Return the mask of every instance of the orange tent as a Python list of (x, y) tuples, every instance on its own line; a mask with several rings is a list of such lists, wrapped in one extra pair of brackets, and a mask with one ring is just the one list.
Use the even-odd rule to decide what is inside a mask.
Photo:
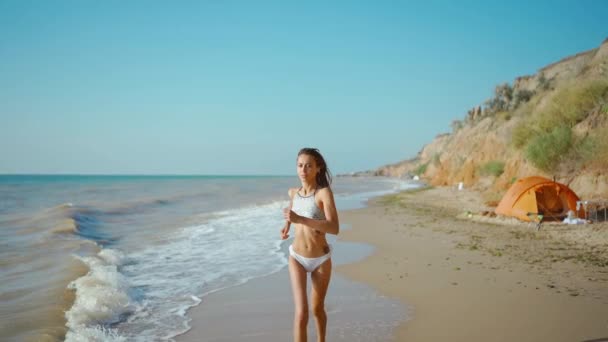
[(503, 197), (495, 211), (498, 214), (516, 217), (525, 221), (532, 221), (536, 219), (537, 215), (542, 215), (547, 219), (563, 219), (569, 210), (576, 212), (576, 203), (579, 199), (577, 195), (567, 186), (542, 177), (534, 176), (521, 179), (515, 182)]

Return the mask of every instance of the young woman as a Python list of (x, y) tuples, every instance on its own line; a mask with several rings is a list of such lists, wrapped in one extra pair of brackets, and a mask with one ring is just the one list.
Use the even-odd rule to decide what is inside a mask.
[(297, 173), (301, 182), (301, 187), (289, 189), (288, 193), (291, 199), (290, 208), (284, 209), (284, 215), (286, 222), (281, 232), (282, 239), (287, 239), (291, 224), (295, 224), (295, 238), (289, 248), (289, 270), (295, 309), (294, 326), (294, 342), (300, 342), (307, 341), (308, 306), (307, 290), (307, 273), (311, 273), (312, 290), (310, 295), (311, 307), (316, 323), (318, 342), (325, 341), (327, 318), (324, 306), (324, 302), (331, 276), (331, 248), (326, 239), (326, 234), (339, 234), (338, 216), (331, 188), (331, 175), (324, 159), (318, 149), (304, 148), (298, 152), (297, 161)]

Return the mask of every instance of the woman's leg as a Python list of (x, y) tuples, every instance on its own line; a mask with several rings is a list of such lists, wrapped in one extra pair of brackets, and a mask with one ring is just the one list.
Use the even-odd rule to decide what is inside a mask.
[(294, 322), (294, 342), (306, 342), (307, 340), (308, 306), (306, 290), (307, 273), (301, 264), (292, 257), (290, 255), (289, 260), (289, 272), (290, 276), (295, 309)]
[(325, 298), (331, 277), (332, 263), (330, 258), (315, 270), (311, 274), (312, 285), (311, 296), (311, 303), (313, 314), (315, 318), (317, 331), (318, 341), (323, 342), (325, 341), (327, 318), (324, 305)]

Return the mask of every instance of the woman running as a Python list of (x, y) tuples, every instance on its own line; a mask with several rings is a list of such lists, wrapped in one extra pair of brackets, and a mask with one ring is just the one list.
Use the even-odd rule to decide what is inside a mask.
[(295, 309), (294, 326), (294, 342), (307, 342), (308, 305), (307, 288), (307, 273), (311, 274), (312, 289), (310, 295), (311, 307), (316, 323), (318, 342), (325, 341), (327, 318), (324, 306), (324, 302), (331, 276), (332, 265), (331, 258), (331, 248), (326, 239), (326, 233), (337, 235), (339, 231), (339, 222), (332, 191), (330, 187), (331, 181), (331, 175), (324, 159), (317, 148), (304, 148), (299, 151), (297, 158), (297, 173), (301, 182), (301, 187), (289, 189), (288, 193), (291, 199), (290, 208), (284, 209), (284, 215), (286, 222), (281, 232), (282, 239), (287, 239), (291, 224), (295, 224), (295, 238), (289, 248), (289, 270)]

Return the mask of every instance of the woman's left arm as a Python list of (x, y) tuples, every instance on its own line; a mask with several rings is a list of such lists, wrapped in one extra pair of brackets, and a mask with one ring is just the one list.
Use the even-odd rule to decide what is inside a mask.
[(318, 195), (322, 203), (325, 216), (325, 220), (318, 220), (300, 216), (292, 212), (285, 218), (294, 223), (303, 224), (309, 227), (325, 233), (337, 235), (339, 232), (339, 221), (334, 199), (333, 194), (330, 188), (324, 188), (319, 191)]

